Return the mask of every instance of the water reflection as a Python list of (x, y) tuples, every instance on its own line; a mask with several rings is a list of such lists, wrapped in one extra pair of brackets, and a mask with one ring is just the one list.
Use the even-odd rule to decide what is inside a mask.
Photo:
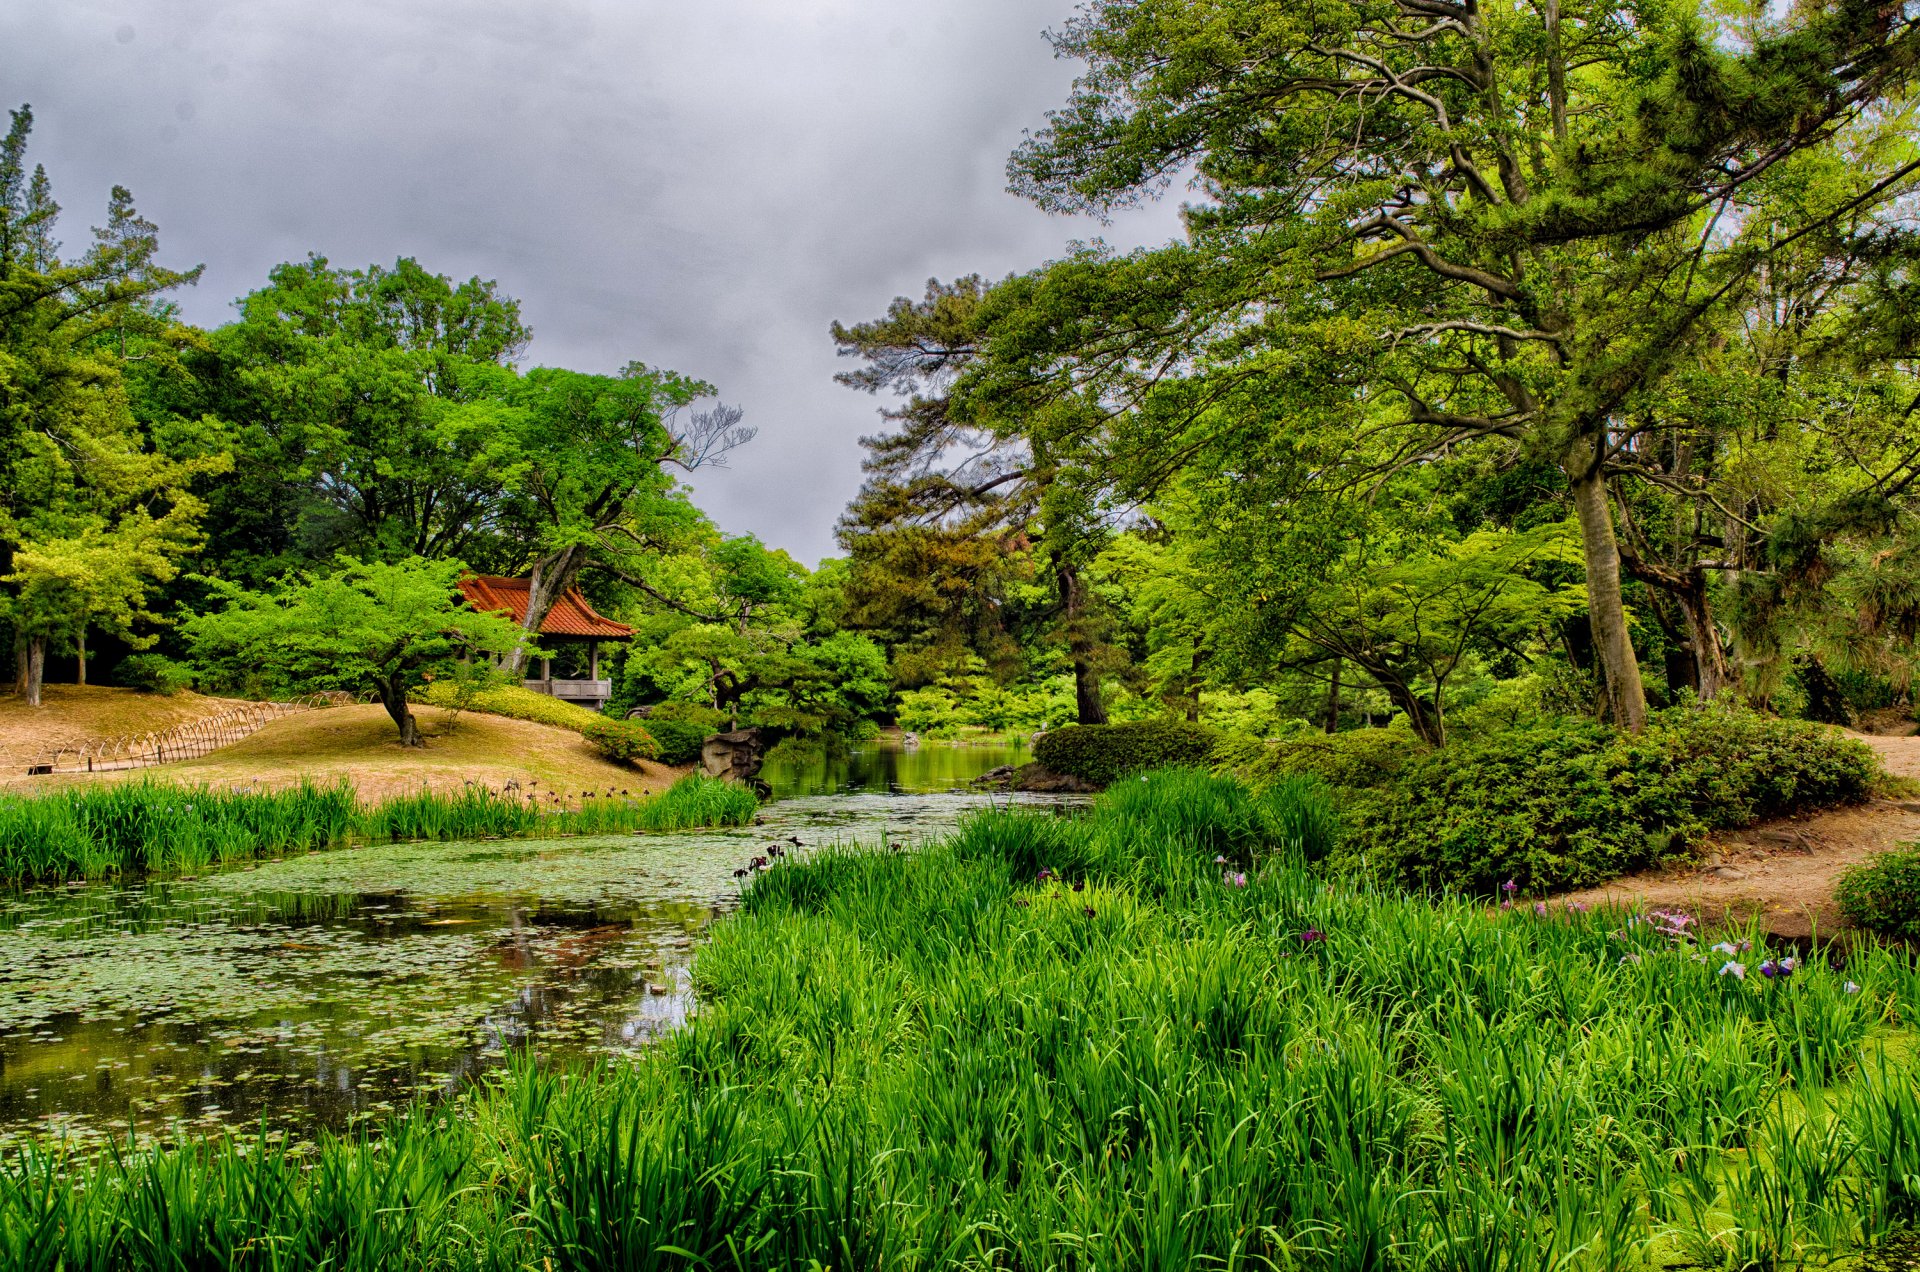
[[(285, 859), (190, 880), (37, 889), (0, 898), (0, 1144), (27, 1135), (66, 1135), (84, 1141), (266, 1125), (297, 1137), (387, 1112), (420, 1092), (452, 1090), (522, 1046), (553, 1056), (616, 1056), (681, 1023), (689, 1006), (689, 963), (700, 932), (738, 896), (732, 870), (771, 841), (795, 835), (810, 846), (846, 839), (913, 841), (948, 831), (982, 796), (867, 794), (791, 798), (768, 806), (762, 826), (676, 835), (384, 846)], [(932, 764), (868, 765), (901, 787), (920, 780), (958, 782), (1009, 759), (985, 748)]]
[(1031, 757), (1023, 740), (986, 744), (930, 742), (914, 748), (904, 747), (895, 739), (885, 737), (844, 747), (779, 747), (771, 756), (761, 775), (779, 798), (828, 793), (923, 793), (964, 791), (975, 778), (1001, 765), (1021, 765)]

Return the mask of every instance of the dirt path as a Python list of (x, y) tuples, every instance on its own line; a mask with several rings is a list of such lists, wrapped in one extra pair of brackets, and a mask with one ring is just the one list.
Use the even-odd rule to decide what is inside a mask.
[[(1606, 885), (1567, 895), (1568, 900), (1592, 904), (1629, 904), (1684, 908), (1708, 918), (1760, 918), (1773, 933), (1787, 938), (1838, 932), (1844, 925), (1832, 900), (1834, 883), (1845, 869), (1877, 853), (1920, 839), (1920, 800), (1877, 799), (1868, 804), (1796, 817), (1715, 836), (1704, 846), (1698, 863), (1685, 868), (1627, 876)], [(1880, 754), (1889, 772), (1897, 777), (1920, 780), (1920, 737), (1856, 735)]]

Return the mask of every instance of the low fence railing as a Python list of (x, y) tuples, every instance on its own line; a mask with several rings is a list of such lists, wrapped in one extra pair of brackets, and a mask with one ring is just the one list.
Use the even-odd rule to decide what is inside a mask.
[(353, 701), (350, 695), (337, 692), (308, 695), (284, 701), (242, 703), (222, 712), (159, 730), (128, 734), (64, 746), (48, 751), (29, 770), (30, 774), (126, 770), (194, 759), (245, 739), (275, 719)]

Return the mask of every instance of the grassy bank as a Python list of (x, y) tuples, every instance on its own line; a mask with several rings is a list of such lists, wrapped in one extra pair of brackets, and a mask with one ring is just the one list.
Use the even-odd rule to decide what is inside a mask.
[(1544, 912), (1349, 890), (1298, 867), (1326, 830), (1308, 789), (1256, 798), (1220, 779), (1160, 774), (1116, 788), (1087, 819), (995, 812), (920, 854), (831, 850), (763, 873), (696, 963), (704, 1005), (689, 1027), (634, 1064), (580, 1073), (515, 1072), (456, 1111), (416, 1111), (374, 1142), (332, 1141), (304, 1159), (226, 1142), (65, 1171), (52, 1157), (20, 1157), (0, 1177), (0, 1257), (8, 1266), (537, 1267), (1503, 1268), (1783, 1267), (1847, 1252), (1920, 1218), (1920, 1092), (1902, 1051), (1920, 992), (1910, 959), (1868, 949), (1837, 970), (1816, 959), (1784, 969), (1730, 934), (1696, 935), (1681, 917)]
[(577, 807), (552, 805), (533, 792), (502, 792), (475, 786), (450, 794), (429, 791), (372, 802), (360, 802), (349, 784), (303, 784), (284, 790), (231, 790), (142, 782), (71, 787), (41, 796), (0, 799), (0, 883), (97, 877), (132, 871), (193, 871), (212, 865), (319, 850), (359, 842), (431, 839), (449, 840), (670, 830), (746, 824), (758, 806), (750, 790), (692, 774), (655, 796), (582, 798)]

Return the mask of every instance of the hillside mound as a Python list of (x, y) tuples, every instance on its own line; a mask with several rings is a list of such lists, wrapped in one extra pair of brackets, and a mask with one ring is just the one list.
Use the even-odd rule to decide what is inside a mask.
[[(609, 762), (573, 730), (474, 712), (463, 713), (453, 722), (448, 712), (429, 706), (414, 707), (426, 746), (410, 750), (399, 745), (397, 730), (378, 705), (352, 705), (315, 710), (269, 723), (251, 737), (199, 759), (127, 772), (34, 778), (8, 776), (7, 784), (16, 790), (66, 781), (142, 778), (223, 786), (257, 783), (276, 788), (307, 779), (325, 783), (346, 779), (369, 801), (425, 789), (455, 790), (469, 782), (499, 788), (510, 780), (538, 790), (557, 792), (567, 803), (578, 803), (583, 795), (662, 790), (684, 771), (646, 762), (630, 768)], [(76, 727), (72, 723), (54, 724), (50, 706), (45, 729)], [(178, 701), (128, 694), (137, 703)], [(14, 771), (24, 775), (24, 761)]]
[(34, 709), (19, 694), (0, 694), (0, 779), (25, 775), (27, 768), (55, 748), (96, 742), (125, 735), (158, 731), (217, 715), (241, 704), (233, 700), (184, 692), (165, 696), (116, 687), (47, 684), (43, 689), (43, 706)]

